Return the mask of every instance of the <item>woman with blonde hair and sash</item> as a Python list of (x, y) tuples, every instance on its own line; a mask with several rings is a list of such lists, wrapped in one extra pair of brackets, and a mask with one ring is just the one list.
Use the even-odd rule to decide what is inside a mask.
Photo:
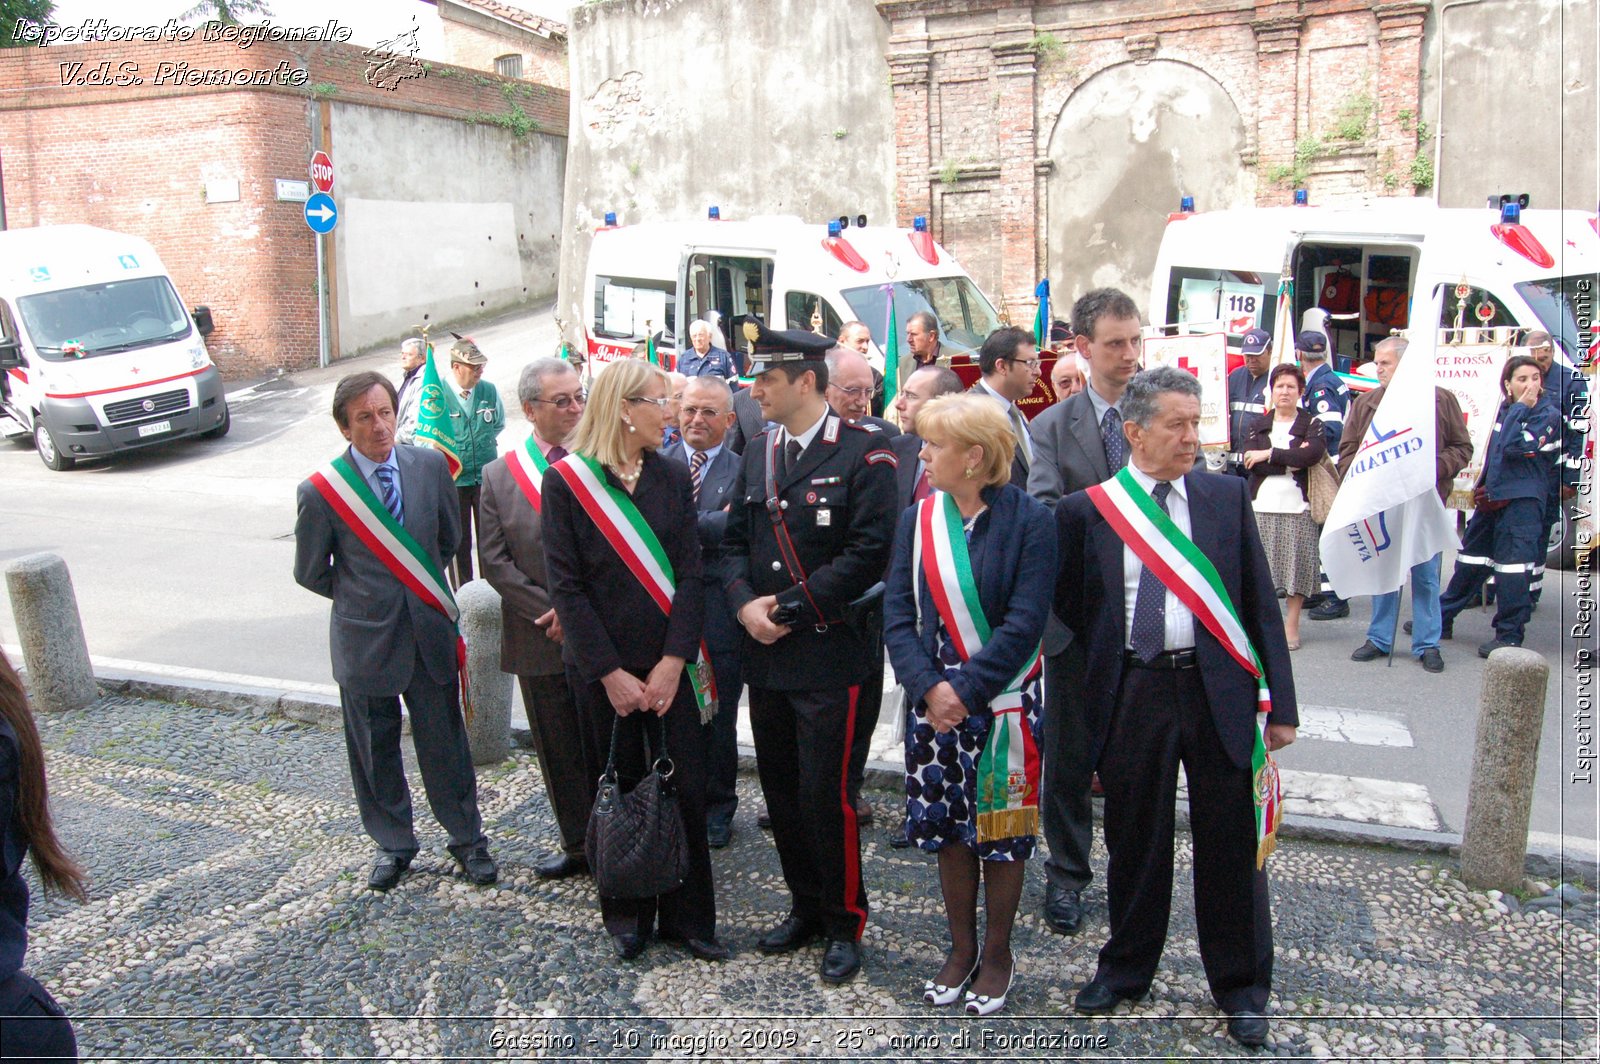
[[(915, 710), (905, 739), (908, 834), (913, 844), (937, 855), (952, 945), (943, 966), (925, 985), (924, 1002), (940, 1007), (964, 1000), (968, 1014), (986, 1016), (1003, 1008), (1016, 970), (1009, 939), (1023, 887), (1024, 861), (1034, 853), (1038, 824), (1039, 754), (1035, 736), (1041, 706), (1039, 645), (1050, 606), (1056, 563), (1055, 529), (1049, 509), (1009, 482), (1015, 439), (1003, 410), (991, 398), (969, 394), (942, 396), (919, 408), (917, 424), (932, 495), (906, 511), (899, 522), (885, 605), (885, 639), (894, 670)], [(981, 952), (977, 932), (977, 895), (981, 878), (985, 892), (986, 926)]]

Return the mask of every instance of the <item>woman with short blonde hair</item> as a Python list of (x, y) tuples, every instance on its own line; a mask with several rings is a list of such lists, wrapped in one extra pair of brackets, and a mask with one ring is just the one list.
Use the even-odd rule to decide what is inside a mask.
[(659, 455), (668, 394), (668, 374), (645, 361), (612, 362), (595, 380), (582, 418), (567, 443), (571, 453), (550, 467), (543, 479), (541, 515), (550, 594), (560, 628), (565, 669), (581, 717), (583, 754), (589, 779), (599, 780), (614, 749), (618, 785), (625, 793), (644, 779), (655, 759), (670, 757), (689, 854), (689, 873), (676, 888), (648, 897), (599, 896), (603, 921), (617, 955), (626, 961), (638, 957), (656, 934), (706, 961), (726, 959), (730, 952), (717, 940), (714, 889), (705, 822), (705, 761), (696, 686), (713, 690), (707, 671), (685, 667), (700, 657), (703, 616), (702, 556), (688, 465)]
[[(911, 708), (905, 743), (907, 836), (914, 845), (936, 854), (951, 943), (941, 968), (924, 985), (923, 1000), (934, 1007), (962, 1004), (969, 1015), (987, 1016), (1005, 1007), (1016, 966), (1009, 943), (1029, 858), (1036, 844), (1040, 782), (1036, 734), (1041, 706), (1041, 641), (1055, 583), (1056, 537), (1052, 513), (1009, 480), (1015, 439), (1000, 405), (988, 397), (963, 393), (929, 400), (915, 415), (931, 494), (907, 510), (899, 521), (885, 602), (885, 643)], [(986, 921), (981, 948), (976, 924), (979, 883), (985, 892)]]
[(980, 487), (1008, 483), (1016, 444), (1016, 438), (1007, 419), (996, 402), (984, 396), (962, 393), (934, 398), (919, 408), (917, 416), (918, 435), (925, 440), (938, 439), (942, 445), (963, 449), (981, 447), (982, 455), (969, 464), (965, 477), (976, 481)]

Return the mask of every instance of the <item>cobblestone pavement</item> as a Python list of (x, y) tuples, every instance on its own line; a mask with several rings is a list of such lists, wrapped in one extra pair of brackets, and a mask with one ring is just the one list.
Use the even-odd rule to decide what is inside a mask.
[[(479, 771), (480, 803), (503, 878), (481, 891), (457, 877), (438, 828), (418, 799), (422, 852), (397, 890), (379, 896), (363, 886), (372, 849), (357, 821), (340, 734), (287, 721), (112, 697), (83, 710), (42, 719), (59, 829), (93, 874), (92, 900), (84, 907), (35, 895), (29, 966), (75, 1016), (84, 1059), (622, 1059), (856, 1057), (926, 1060), (1253, 1056), (1229, 1041), (1206, 991), (1194, 935), (1184, 836), (1170, 941), (1150, 1000), (1108, 1019), (1082, 1019), (1070, 1007), (1106, 935), (1103, 883), (1091, 887), (1084, 933), (1058, 938), (1041, 924), (1042, 872), (1031, 868), (1016, 940), (1019, 975), (1008, 1012), (974, 1021), (923, 1007), (919, 988), (942, 960), (944, 932), (932, 859), (888, 848), (882, 826), (869, 829), (864, 860), (873, 907), (862, 975), (844, 988), (822, 988), (816, 950), (770, 959), (753, 950), (756, 935), (782, 913), (784, 894), (771, 841), (754, 827), (755, 782), (745, 778), (733, 845), (715, 853), (721, 937), (739, 952), (731, 962), (712, 966), (660, 942), (632, 965), (614, 961), (588, 879), (543, 883), (530, 870), (555, 833), (531, 753)], [(1581, 885), (1527, 907), (1466, 890), (1447, 865), (1409, 853), (1289, 840), (1271, 862), (1277, 953), (1272, 1039), (1265, 1054), (1285, 1057), (1474, 1059), (1596, 1058), (1596, 899)], [(875, 795), (880, 825), (892, 816), (893, 795)]]

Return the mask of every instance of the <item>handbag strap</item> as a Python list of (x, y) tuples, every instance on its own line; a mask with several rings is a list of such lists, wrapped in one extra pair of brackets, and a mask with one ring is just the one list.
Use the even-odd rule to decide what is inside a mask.
[[(653, 771), (661, 775), (663, 782), (670, 780), (675, 771), (675, 764), (667, 752), (666, 729), (664, 720), (654, 714), (648, 714), (657, 732), (657, 739), (652, 741), (651, 724), (647, 724), (644, 729), (644, 741), (647, 755)], [(617, 757), (619, 733), (623, 717), (614, 714), (607, 762), (599, 783), (617, 783)]]

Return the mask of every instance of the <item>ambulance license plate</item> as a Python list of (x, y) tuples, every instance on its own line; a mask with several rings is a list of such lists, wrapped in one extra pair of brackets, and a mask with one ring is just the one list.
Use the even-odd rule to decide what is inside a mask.
[(162, 420), (164, 421), (139, 426), (138, 433), (140, 437), (148, 437), (172, 431), (170, 420)]

